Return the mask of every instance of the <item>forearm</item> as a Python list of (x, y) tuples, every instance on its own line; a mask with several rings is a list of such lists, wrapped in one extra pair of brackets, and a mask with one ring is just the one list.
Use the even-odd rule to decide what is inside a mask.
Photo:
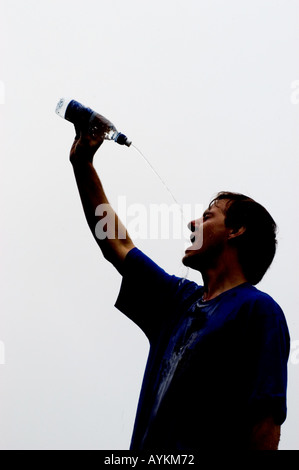
[(273, 418), (269, 416), (258, 423), (253, 427), (251, 435), (250, 446), (250, 450), (278, 450), (278, 447), (280, 439), (280, 426), (275, 424)]
[(83, 208), (89, 227), (105, 258), (113, 264), (121, 273), (121, 265), (128, 251), (134, 247), (134, 245), (128, 234), (126, 229), (109, 203), (98, 175), (94, 167), (92, 162), (82, 159), (78, 161), (72, 161), (73, 168)]

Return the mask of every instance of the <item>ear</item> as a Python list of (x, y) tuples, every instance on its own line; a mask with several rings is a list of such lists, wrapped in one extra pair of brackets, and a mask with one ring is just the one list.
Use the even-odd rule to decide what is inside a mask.
[(230, 229), (228, 236), (228, 240), (231, 240), (239, 236), (240, 236), (245, 233), (246, 229), (246, 227), (242, 226), (238, 228), (236, 228)]

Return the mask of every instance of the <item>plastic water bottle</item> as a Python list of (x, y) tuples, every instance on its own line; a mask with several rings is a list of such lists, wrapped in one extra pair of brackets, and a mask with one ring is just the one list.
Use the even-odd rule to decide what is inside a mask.
[(65, 98), (61, 98), (56, 107), (56, 114), (65, 119), (80, 127), (87, 127), (93, 135), (102, 134), (103, 138), (107, 140), (113, 140), (121, 145), (125, 145), (129, 147), (132, 143), (125, 135), (119, 132), (111, 122), (91, 109), (72, 99)]

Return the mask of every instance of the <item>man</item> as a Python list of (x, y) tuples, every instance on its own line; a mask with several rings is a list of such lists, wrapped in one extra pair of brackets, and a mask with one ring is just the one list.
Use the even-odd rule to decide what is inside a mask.
[[(150, 350), (138, 406), (131, 446), (133, 451), (194, 451), (211, 449), (244, 450), (262, 449), (277, 450), (280, 437), (280, 427), (286, 417), (287, 362), (289, 353), (289, 333), (283, 312), (272, 298), (254, 287), (261, 279), (271, 263), (276, 249), (276, 225), (269, 213), (260, 205), (248, 197), (233, 193), (219, 193), (200, 219), (190, 223), (192, 245), (186, 251), (182, 263), (201, 272), (203, 280), (202, 287), (193, 282), (167, 274), (137, 248), (110, 205), (93, 165), (93, 156), (104, 140), (101, 136), (94, 136), (92, 131), (77, 129), (77, 135), (73, 144), (70, 157), (88, 224), (106, 259), (112, 263), (123, 277), (122, 286), (115, 306), (142, 328), (150, 341)], [(95, 227), (105, 217), (107, 237), (97, 237)], [(105, 213), (96, 209), (105, 203)], [(197, 236), (202, 231), (203, 239)]]

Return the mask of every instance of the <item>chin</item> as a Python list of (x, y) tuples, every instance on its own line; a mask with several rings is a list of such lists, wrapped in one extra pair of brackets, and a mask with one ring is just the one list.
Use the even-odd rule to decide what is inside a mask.
[(196, 264), (197, 253), (193, 250), (191, 249), (192, 250), (187, 249), (183, 258), (182, 257), (182, 262), (184, 266), (189, 267), (194, 267), (194, 264)]
[(201, 272), (201, 268), (206, 265), (207, 260), (208, 262), (209, 254), (209, 250), (208, 250), (201, 245), (198, 247), (194, 246), (196, 245), (192, 245), (186, 249), (183, 257), (182, 260), (183, 265)]

